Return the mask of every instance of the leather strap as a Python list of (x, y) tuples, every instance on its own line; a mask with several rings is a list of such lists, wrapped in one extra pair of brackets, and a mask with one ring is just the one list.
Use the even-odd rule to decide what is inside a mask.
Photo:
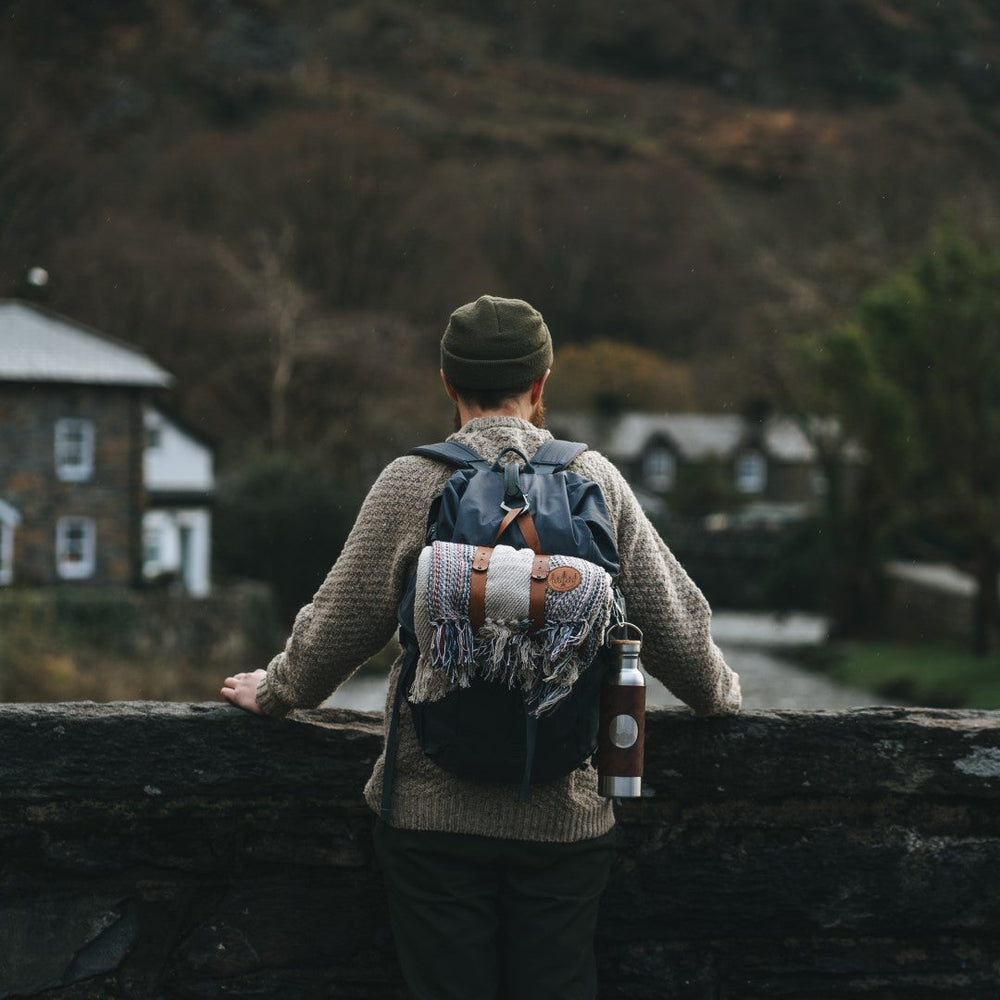
[(516, 508), (510, 510), (506, 513), (499, 526), (494, 539), (494, 544), (498, 543), (502, 536), (513, 522), (522, 512), (524, 508)]
[(545, 625), (545, 602), (547, 586), (546, 582), (549, 571), (550, 555), (538, 554), (534, 559), (530, 583), (529, 600), (529, 615), (531, 622), (530, 633), (536, 633)]
[(501, 522), (494, 540), (494, 544), (498, 543), (500, 538), (516, 519), (524, 541), (531, 550), (537, 553), (541, 550), (541, 543), (532, 517), (528, 508), (515, 508), (508, 511)]
[(478, 546), (474, 555), (469, 593), (469, 617), (473, 632), (478, 631), (485, 622), (486, 586), (489, 565), (494, 549), (487, 546)]
[(538, 534), (532, 517), (529, 510), (525, 508), (519, 517), (517, 523), (525, 542), (536, 554), (541, 552), (542, 548)]

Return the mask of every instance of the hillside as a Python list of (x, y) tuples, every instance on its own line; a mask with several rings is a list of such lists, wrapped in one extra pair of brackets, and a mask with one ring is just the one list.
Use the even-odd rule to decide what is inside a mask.
[[(942, 216), (1000, 241), (1000, 6), (993, 0), (718, 0), (636, 1), (624, 12), (592, 0), (538, 6), (519, 0), (394, 2), (131, 0), (97, 4), (15, 0), (4, 5), (0, 57), (0, 294), (40, 294), (23, 283), (31, 265), (48, 269), (47, 304), (145, 348), (180, 376), (176, 405), (185, 417), (233, 448), (255, 438), (342, 451), (351, 435), (368, 435), (392, 451), (447, 419), (447, 409), (429, 404), (413, 419), (414, 400), (433, 393), (435, 347), (450, 309), (484, 291), (526, 297), (543, 310), (559, 343), (610, 337), (653, 349), (690, 367), (700, 406), (737, 406), (768, 391), (767, 374), (784, 337), (846, 315), (860, 290), (908, 257)], [(414, 389), (411, 373), (426, 370), (429, 377)]]

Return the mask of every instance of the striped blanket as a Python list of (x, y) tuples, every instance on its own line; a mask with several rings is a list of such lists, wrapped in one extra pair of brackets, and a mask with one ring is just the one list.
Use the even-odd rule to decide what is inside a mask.
[(544, 623), (534, 632), (529, 614), (530, 582), (534, 552), (498, 544), (493, 551), (486, 580), (485, 624), (475, 633), (469, 617), (469, 595), (475, 546), (437, 541), (422, 550), (417, 569), (414, 622), (420, 653), (416, 675), (408, 698), (415, 703), (437, 700), (456, 688), (468, 686), (474, 677), (501, 681), (510, 687), (519, 686), (536, 716), (548, 711), (567, 695), (580, 672), (592, 661), (604, 639), (612, 608), (612, 579), (604, 569), (579, 558), (551, 555), (549, 568), (572, 567), (580, 574), (580, 582), (568, 591), (546, 588)]

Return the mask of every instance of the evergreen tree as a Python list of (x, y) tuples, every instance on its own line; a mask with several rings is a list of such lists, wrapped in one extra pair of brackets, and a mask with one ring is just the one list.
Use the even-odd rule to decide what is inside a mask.
[(909, 266), (873, 289), (861, 302), (855, 321), (827, 332), (816, 341), (814, 359), (828, 398), (834, 401), (846, 429), (868, 452), (860, 514), (894, 526), (929, 549), (931, 545), (974, 575), (977, 585), (972, 640), (974, 650), (987, 654), (1000, 638), (1000, 351), (1000, 250), (981, 247), (947, 227), (937, 230), (921, 255)]

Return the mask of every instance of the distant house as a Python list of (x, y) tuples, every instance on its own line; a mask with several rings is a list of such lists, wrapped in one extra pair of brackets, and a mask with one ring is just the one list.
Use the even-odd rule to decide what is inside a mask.
[(827, 487), (814, 445), (796, 420), (776, 415), (756, 422), (735, 414), (675, 413), (625, 413), (611, 418), (594, 414), (550, 413), (547, 424), (557, 436), (583, 440), (615, 462), (651, 514), (666, 511), (686, 480), (690, 484), (693, 472), (712, 466), (719, 476), (721, 488), (731, 494), (732, 506), (761, 519), (784, 520), (800, 516), (814, 506)]
[[(211, 449), (178, 427), (152, 405), (156, 395), (171, 384), (172, 376), (139, 351), (30, 303), (0, 300), (0, 584), (46, 585), (67, 582), (128, 585), (172, 570), (193, 593), (206, 593), (209, 585), (209, 504), (213, 487)], [(144, 568), (144, 538), (163, 537), (155, 575)], [(171, 549), (170, 528), (177, 544)]]
[(211, 533), (211, 500), (214, 490), (214, 452), (212, 446), (194, 431), (185, 428), (163, 412), (150, 406), (145, 411), (144, 483), (146, 490), (147, 507), (143, 516), (143, 575), (147, 581), (167, 579), (175, 581), (185, 590), (195, 596), (205, 596), (210, 590)]

